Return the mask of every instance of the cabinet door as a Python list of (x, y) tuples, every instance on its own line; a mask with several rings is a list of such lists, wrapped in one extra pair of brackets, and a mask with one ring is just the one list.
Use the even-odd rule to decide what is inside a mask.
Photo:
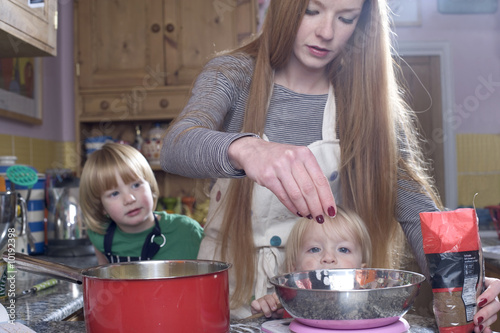
[(165, 27), (164, 32), (167, 75), (167, 83), (177, 85), (191, 84), (194, 79), (208, 59), (217, 52), (235, 48), (243, 38), (249, 36), (255, 29), (256, 18), (255, 9), (255, 1), (245, 0), (165, 0)]
[(164, 75), (165, 69), (164, 65), (162, 24), (163, 20), (163, 2), (158, 0), (136, 0), (118, 1), (86, 0), (77, 2), (77, 34), (78, 42), (77, 59), (79, 66), (79, 89), (115, 87), (142, 87), (146, 85), (152, 87), (165, 84)]
[(28, 0), (0, 0), (0, 53), (2, 57), (21, 57), (56, 56), (57, 34), (57, 0), (45, 0), (44, 5), (39, 7), (33, 8), (28, 5)]

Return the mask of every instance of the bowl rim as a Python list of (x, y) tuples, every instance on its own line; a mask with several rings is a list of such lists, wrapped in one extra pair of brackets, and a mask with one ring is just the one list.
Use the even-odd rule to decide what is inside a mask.
[(330, 269), (305, 270), (282, 274), (271, 277), (269, 281), (274, 287), (279, 288), (285, 288), (291, 290), (310, 290), (316, 292), (325, 292), (329, 293), (336, 292), (354, 292), (358, 293), (384, 289), (385, 288), (365, 289), (334, 290), (322, 289), (307, 289), (296, 287), (286, 286), (277, 282), (281, 278), (287, 278), (287, 276), (302, 274), (307, 274), (311, 272), (324, 271), (368, 271), (381, 271), (403, 273), (413, 275), (418, 278), (417, 282), (402, 285), (398, 286), (394, 286), (390, 287), (391, 289), (406, 288), (419, 285), (425, 282), (426, 278), (423, 274), (416, 272), (406, 270), (396, 269), (372, 268), (357, 268), (353, 269), (345, 268), (334, 268)]

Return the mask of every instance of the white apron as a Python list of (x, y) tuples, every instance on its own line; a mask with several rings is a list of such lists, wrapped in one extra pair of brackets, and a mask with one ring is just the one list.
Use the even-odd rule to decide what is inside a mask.
[[(287, 241), (290, 230), (299, 217), (287, 209), (270, 190), (254, 183), (252, 209), (252, 224), (257, 263), (257, 269), (254, 290), (255, 299), (274, 292), (273, 287), (267, 279), (282, 273), (281, 269), (285, 256), (284, 247)], [(322, 140), (314, 142), (308, 146), (316, 158), (323, 172), (328, 178), (337, 203), (340, 199), (340, 184), (338, 178), (338, 170), (340, 162), (340, 150), (339, 141), (336, 137), (336, 130), (335, 102), (333, 89), (331, 86), (324, 112), (322, 128)], [(210, 193), (210, 203), (205, 230), (205, 236), (201, 243), (197, 259), (220, 260), (220, 254), (217, 248), (217, 238), (222, 222), (224, 209), (220, 206), (228, 189), (230, 178), (221, 178), (216, 181)], [(244, 318), (251, 315), (250, 305), (231, 311), (231, 317), (235, 319)], [(232, 295), (235, 287), (234, 275), (229, 273), (230, 294)], [(267, 140), (265, 134), (263, 139)]]

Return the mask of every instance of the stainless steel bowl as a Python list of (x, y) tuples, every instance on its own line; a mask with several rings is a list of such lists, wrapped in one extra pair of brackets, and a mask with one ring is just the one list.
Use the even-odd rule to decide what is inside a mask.
[(380, 269), (333, 269), (329, 270), (317, 270), (291, 273), (274, 277), (270, 279), (283, 306), (291, 316), (303, 324), (315, 327), (331, 329), (362, 329), (385, 326), (397, 321), (409, 310), (418, 294), (421, 284), (426, 279), (423, 275), (409, 271)]

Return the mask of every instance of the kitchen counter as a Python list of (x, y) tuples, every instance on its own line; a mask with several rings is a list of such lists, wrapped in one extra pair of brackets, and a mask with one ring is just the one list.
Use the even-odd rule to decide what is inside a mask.
[[(24, 324), (38, 333), (50, 333), (54, 332), (63, 333), (85, 333), (85, 323), (81, 321), (77, 322), (42, 322), (34, 323), (28, 322)], [(404, 317), (410, 325), (409, 333), (430, 333), (439, 332), (433, 319), (426, 318), (412, 315), (407, 315)], [(246, 321), (231, 321), (230, 333), (259, 333), (261, 332), (260, 328), (265, 319)]]
[[(37, 322), (40, 321), (61, 321), (83, 307), (83, 289), (81, 285), (74, 283), (59, 280), (58, 284), (54, 286), (38, 292), (34, 295), (30, 295), (17, 299), (15, 303), (15, 320), (23, 323), (29, 321)], [(16, 295), (28, 289), (39, 283), (51, 278), (51, 277), (18, 270), (15, 275)], [(36, 256), (37, 258), (60, 263), (75, 267), (82, 268), (91, 267), (97, 265), (97, 258), (92, 254), (91, 256), (71, 257), (58, 257)], [(5, 299), (0, 301), (5, 307), (10, 306), (9, 301)]]
[[(84, 321), (62, 321), (83, 307), (83, 289), (81, 285), (64, 281), (60, 281), (57, 285), (38, 292), (34, 295), (27, 296), (17, 300), (15, 304), (15, 310), (16, 320), (38, 333), (67, 332), (75, 333), (86, 332)], [(404, 318), (410, 323), (410, 333), (425, 333), (438, 332), (434, 319), (408, 314)], [(38, 258), (81, 268), (97, 266), (97, 259), (93, 256), (69, 257), (58, 257), (36, 256)], [(50, 278), (42, 275), (19, 271), (16, 274), (16, 292), (18, 293)], [(245, 332), (260, 332), (260, 328), (266, 318), (250, 320), (231, 321), (230, 333)], [(5, 307), (9, 304), (6, 300), (1, 300)]]

